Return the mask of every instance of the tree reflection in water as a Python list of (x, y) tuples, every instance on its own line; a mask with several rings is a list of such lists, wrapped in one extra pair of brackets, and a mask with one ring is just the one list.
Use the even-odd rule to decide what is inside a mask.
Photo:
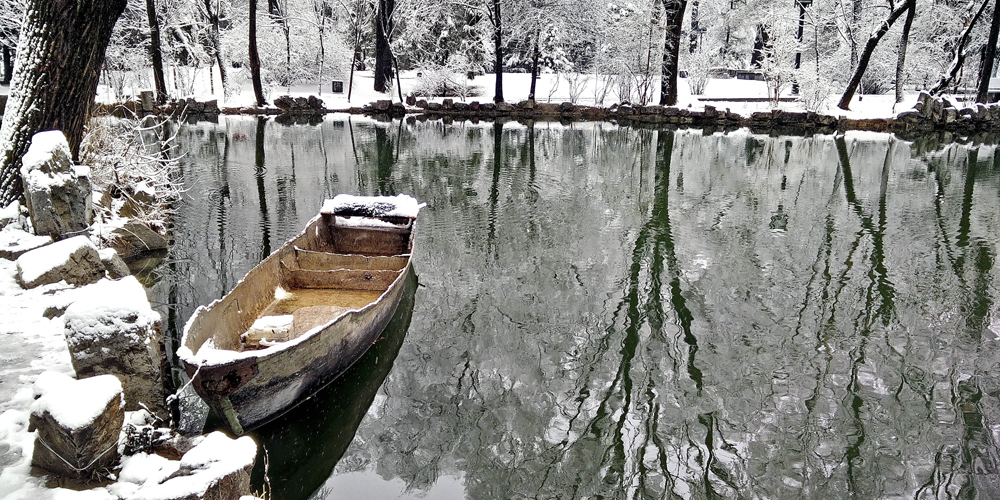
[[(184, 180), (209, 191), (228, 184), (230, 198), (190, 199), (179, 211), (173, 266), (180, 277), (207, 270), (230, 287), (251, 265), (262, 235), (245, 229), (263, 223), (272, 241), (282, 241), (303, 225), (323, 197), (342, 192), (369, 194), (407, 192), (428, 203), (421, 216), (415, 259), (422, 281), (406, 341), (344, 454), (315, 496), (322, 498), (375, 498), (389, 489), (408, 496), (449, 497), (459, 484), (467, 498), (999, 498), (996, 435), (1000, 426), (1000, 354), (992, 328), (996, 312), (995, 256), (1000, 230), (998, 148), (981, 144), (949, 144), (935, 150), (878, 134), (807, 138), (634, 129), (604, 124), (378, 123), (354, 117), (317, 126), (266, 127), (264, 169), (220, 168), (196, 131), (182, 131), (181, 145), (189, 151)], [(201, 299), (222, 294), (219, 279), (157, 285), (188, 314)], [(224, 161), (254, 165), (253, 146), (231, 141)], [(219, 127), (252, 135), (255, 122), (235, 119)], [(220, 265), (218, 249), (200, 249), (198, 243), (218, 240), (232, 257)], [(323, 441), (339, 431), (321, 429), (301, 439)]]

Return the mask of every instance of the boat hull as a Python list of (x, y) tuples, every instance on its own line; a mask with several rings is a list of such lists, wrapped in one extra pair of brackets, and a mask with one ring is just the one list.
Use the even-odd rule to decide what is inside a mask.
[[(279, 281), (283, 259), (298, 248), (312, 248), (310, 238), (323, 237), (330, 218), (316, 217), (301, 234), (284, 245), (251, 271), (230, 294), (195, 313), (185, 328), (182, 345), (191, 352), (180, 356), (194, 389), (213, 411), (221, 416), (236, 435), (264, 424), (289, 410), (347, 371), (372, 346), (395, 313), (404, 292), (406, 278), (411, 271), (410, 253), (396, 277), (375, 300), (361, 308), (348, 310), (325, 324), (280, 347), (256, 351), (236, 352), (234, 359), (215, 361), (194, 356), (208, 339), (225, 342), (232, 338), (231, 331), (244, 331), (252, 318), (247, 310), (260, 308)], [(407, 249), (412, 252), (412, 226)], [(233, 346), (221, 345), (221, 349), (233, 350)], [(365, 272), (372, 281), (376, 281), (371, 274)]]
[[(185, 364), (185, 369), (193, 379), (196, 389), (212, 410), (224, 417), (233, 432), (241, 434), (246, 430), (260, 426), (279, 416), (347, 371), (375, 342), (395, 312), (401, 298), (403, 286), (395, 286), (386, 291), (378, 305), (362, 311), (351, 312), (303, 342), (291, 347), (278, 356), (273, 356), (213, 367), (203, 367), (200, 374), (197, 366)], [(199, 388), (218, 386), (215, 381), (233, 378), (234, 373), (247, 381), (225, 396), (217, 395)], [(411, 271), (409, 263), (400, 276), (404, 276)]]

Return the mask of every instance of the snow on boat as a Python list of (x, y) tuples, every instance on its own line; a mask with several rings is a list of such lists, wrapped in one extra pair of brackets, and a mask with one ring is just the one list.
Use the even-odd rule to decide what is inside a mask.
[(324, 203), (319, 215), (311, 220), (304, 230), (252, 269), (230, 293), (206, 306), (199, 307), (185, 326), (178, 354), (197, 394), (239, 435), (278, 416), (346, 371), (377, 339), (398, 306), (410, 268), (417, 212), (423, 206), (410, 196), (370, 197), (340, 195)]

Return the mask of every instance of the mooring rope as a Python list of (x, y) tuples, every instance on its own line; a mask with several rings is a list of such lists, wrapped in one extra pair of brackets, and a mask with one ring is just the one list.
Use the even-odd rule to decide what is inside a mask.
[(45, 448), (68, 466), (78, 472), (83, 472), (87, 470), (95, 463), (112, 449), (118, 446), (121, 441), (121, 437), (117, 440), (109, 447), (102, 452), (89, 463), (85, 466), (81, 468), (76, 467), (76, 466), (50, 447), (42, 438), (40, 432), (36, 437), (37, 441), (42, 444)]

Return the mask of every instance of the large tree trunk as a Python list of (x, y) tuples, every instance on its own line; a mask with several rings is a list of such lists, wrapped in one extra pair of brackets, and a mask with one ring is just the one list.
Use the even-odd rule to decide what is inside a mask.
[(876, 32), (869, 37), (868, 41), (855, 69), (853, 76), (844, 92), (840, 101), (838, 107), (845, 110), (849, 110), (849, 105), (859, 85), (868, 65), (873, 52), (879, 42), (889, 30), (894, 22), (905, 12), (911, 7), (911, 3), (907, 2), (893, 10), (890, 15), (882, 24)]
[(252, 80), (257, 106), (264, 106), (266, 103), (263, 92), (260, 71), (260, 61), (257, 44), (257, 0), (249, 0), (249, 64), (251, 71)]
[(157, 103), (162, 104), (166, 102), (168, 97), (165, 80), (161, 48), (160, 31), (158, 19), (156, 11), (155, 0), (146, 0), (146, 5), (147, 15), (150, 31), (150, 53), (154, 78), (156, 93), (156, 99)]
[(686, 6), (686, 0), (663, 0), (663, 7), (666, 15), (667, 25), (664, 46), (661, 79), (661, 88), (659, 104), (671, 106), (676, 105), (678, 96), (677, 81), (677, 76), (679, 60), (679, 49), (684, 13)]
[(931, 95), (937, 95), (944, 91), (955, 79), (964, 63), (966, 56), (965, 49), (969, 42), (973, 30), (990, 0), (983, 0), (982, 4), (974, 16), (968, 23), (960, 36), (958, 41), (955, 46), (953, 59), (948, 71), (930, 91)]
[(895, 80), (895, 103), (903, 102), (903, 83), (904, 77), (905, 59), (909, 36), (913, 21), (915, 16), (916, 0), (907, 0), (909, 7), (903, 27), (899, 44)]
[(500, 0), (492, 0), (492, 10), (491, 17), (493, 21), (494, 33), (494, 44), (495, 56), (494, 67), (496, 79), (495, 80), (495, 90), (494, 103), (504, 102), (502, 82), (503, 58), (502, 33), (502, 24)]
[(79, 149), (90, 108), (93, 103), (106, 50), (114, 25), (125, 8), (127, 0), (29, 0), (18, 44), (17, 58), (8, 101), (0, 130), (0, 206), (5, 206), (22, 195), (20, 174), (21, 158), (26, 151), (34, 134), (40, 131), (52, 129), (62, 130), (68, 141), (74, 160), (79, 161)]
[(985, 48), (983, 64), (981, 68), (979, 84), (977, 94), (976, 102), (981, 103), (987, 103), (989, 100), (989, 85), (993, 70), (993, 66), (996, 55), (996, 47), (1000, 30), (1000, 0), (995, 3), (991, 27), (987, 43)]
[(390, 39), (394, 27), (392, 17), (395, 6), (395, 0), (378, 0), (378, 10), (375, 17), (376, 31), (375, 63), (374, 74), (374, 90), (378, 92), (385, 92), (390, 88), (393, 74), (393, 60)]

